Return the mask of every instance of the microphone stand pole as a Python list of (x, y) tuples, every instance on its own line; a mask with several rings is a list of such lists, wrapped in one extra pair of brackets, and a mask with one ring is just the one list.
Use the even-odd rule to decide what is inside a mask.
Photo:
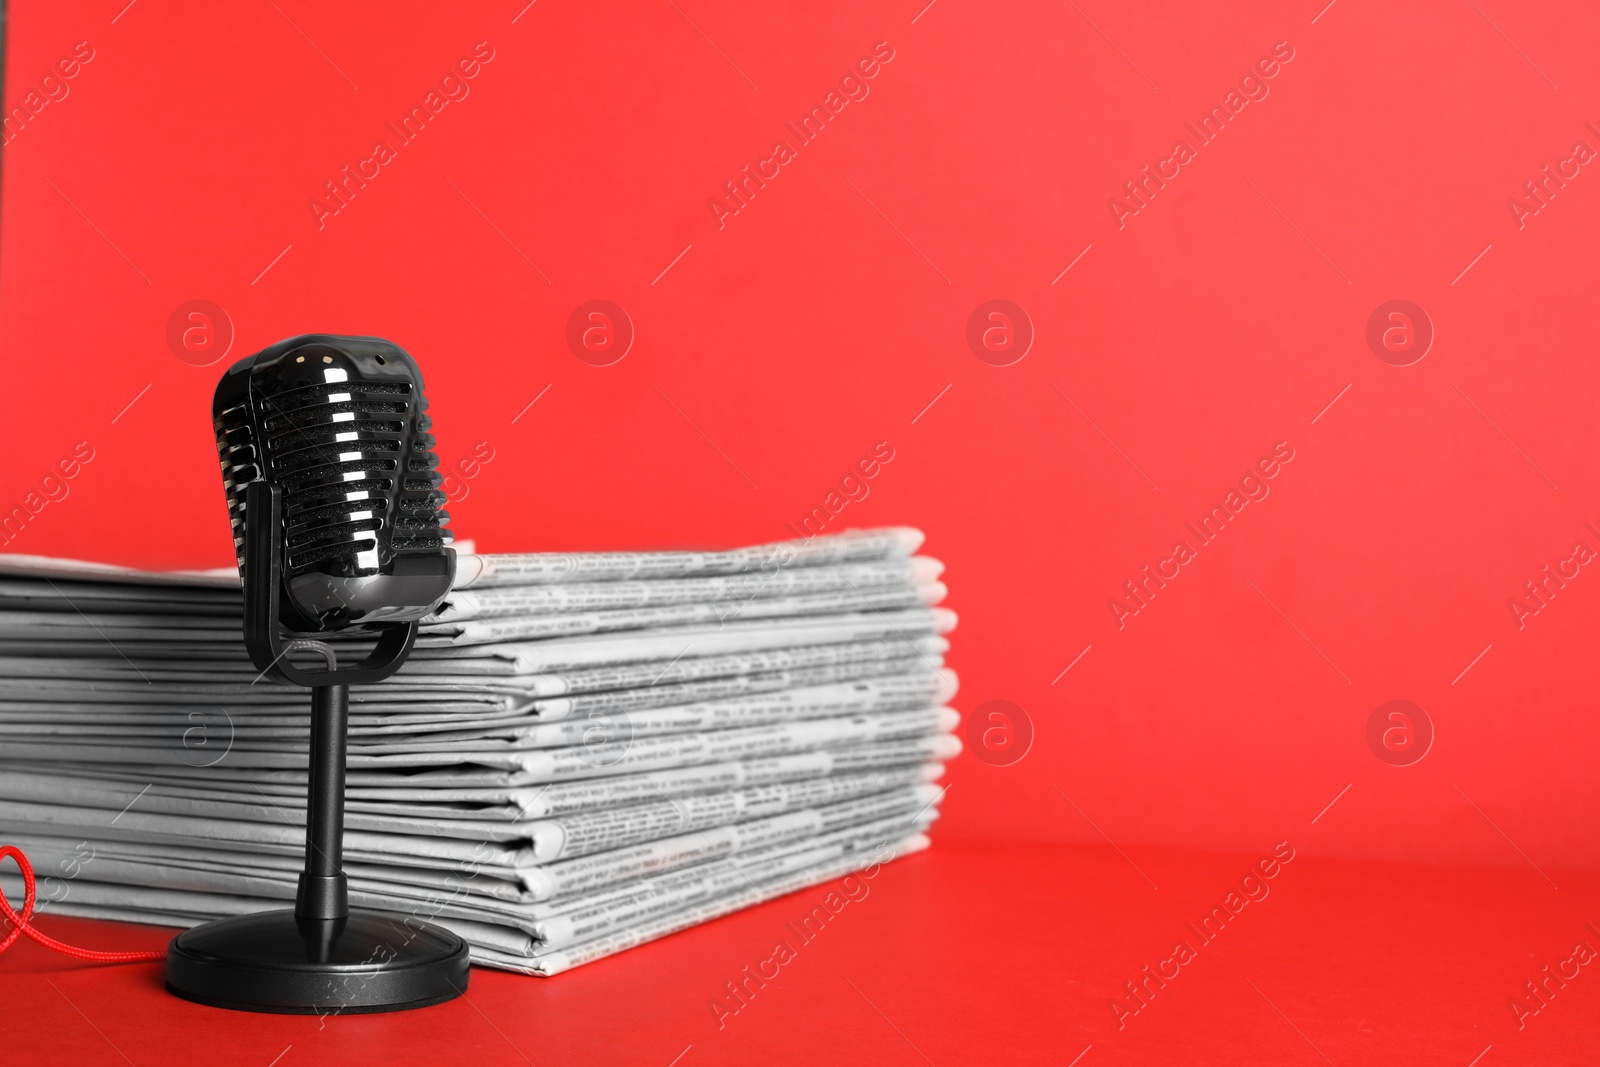
[(295, 915), (302, 920), (341, 920), (349, 915), (347, 879), (342, 869), (342, 853), (349, 688), (344, 684), (316, 686), (311, 691), (311, 726), (304, 871), (299, 876)]

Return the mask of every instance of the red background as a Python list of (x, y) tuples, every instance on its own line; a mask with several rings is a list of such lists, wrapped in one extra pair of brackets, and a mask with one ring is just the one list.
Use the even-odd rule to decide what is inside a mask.
[[(14, 4), (5, 78), (8, 108), (81, 39), (96, 55), (5, 149), (0, 269), (6, 509), (83, 440), (96, 457), (5, 549), (153, 566), (225, 566), (231, 554), (208, 423), (210, 390), (226, 362), (300, 331), (375, 333), (396, 341), (421, 361), (447, 462), (486, 440), (495, 452), (452, 509), (456, 531), (486, 551), (729, 546), (783, 538), (881, 440), (896, 455), (829, 527), (913, 523), (948, 567), (963, 712), (1000, 698), (1025, 708), (1035, 741), (1020, 763), (956, 762), (935, 848), (987, 840), (1114, 843), (1143, 866), (1194, 848), (1259, 855), (1286, 838), (1310, 857), (1498, 866), (1521, 890), (1511, 908), (1567, 907), (1575, 931), (1593, 900), (1551, 890), (1547, 875), (1599, 864), (1595, 699), (1600, 582), (1586, 567), (1521, 628), (1507, 602), (1600, 524), (1592, 411), (1600, 395), (1593, 294), (1600, 181), (1587, 166), (1521, 227), (1506, 202), (1581, 140), (1600, 150), (1599, 10), (1580, 4), (1469, 3), (983, 4), (966, 1), (741, 5), (692, 0), (630, 4), (318, 5), (295, 0), (237, 6), (113, 0), (79, 5)], [(1270, 488), (1122, 629), (1107, 604), (1280, 441), (1295, 451)], [(895, 50), (869, 88), (721, 229), (706, 205), (883, 40)], [(425, 131), (320, 228), (308, 204), (482, 40), (495, 56)], [(1294, 52), (1254, 101), (1120, 229), (1108, 204), (1281, 41)], [(593, 298), (626, 308), (637, 337), (623, 360), (595, 368), (568, 350), (568, 316)], [(1020, 363), (990, 366), (967, 346), (968, 316), (992, 298), (1020, 304), (1037, 334)], [(1437, 735), (1425, 759), (1390, 767), (1368, 747), (1367, 719), (1391, 698), (1420, 704)], [(196, 368), (168, 346), (168, 317), (195, 298), (220, 304), (236, 332), (226, 361)], [(1421, 362), (1393, 367), (1367, 346), (1368, 316), (1393, 298), (1420, 304), (1436, 334)]]

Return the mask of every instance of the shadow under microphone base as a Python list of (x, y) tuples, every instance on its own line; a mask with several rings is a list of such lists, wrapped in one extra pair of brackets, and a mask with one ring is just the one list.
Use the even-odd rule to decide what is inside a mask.
[[(380, 624), (377, 645), (361, 664), (339, 670), (334, 649), (322, 641), (283, 637), (277, 607), (282, 572), (281, 493), (277, 486), (261, 480), (248, 486), (246, 501), (245, 637), (253, 661), (275, 679), (312, 688), (312, 704), (305, 862), (294, 908), (221, 919), (181, 932), (169, 943), (165, 984), (174, 995), (210, 1006), (267, 1013), (335, 1015), (398, 1011), (438, 1004), (465, 993), (469, 971), (469, 948), (457, 934), (416, 918), (349, 909), (342, 856), (348, 684), (380, 681), (399, 669), (416, 638), (416, 622)], [(328, 670), (311, 671), (290, 662), (287, 655), (297, 650), (319, 651), (329, 662)]]

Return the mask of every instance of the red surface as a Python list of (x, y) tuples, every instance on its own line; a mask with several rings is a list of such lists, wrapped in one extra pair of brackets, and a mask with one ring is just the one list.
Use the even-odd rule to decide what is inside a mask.
[[(152, 565), (225, 565), (230, 550), (205, 413), (219, 364), (169, 344), (168, 321), (189, 300), (213, 301), (232, 322), (232, 358), (304, 330), (381, 333), (413, 351), (425, 368), (446, 462), (491, 455), (452, 485), (457, 529), (488, 551), (730, 545), (786, 537), (817, 506), (837, 508), (827, 527), (914, 522), (949, 568), (963, 711), (1000, 698), (1023, 708), (1033, 747), (1010, 767), (958, 760), (933, 856), (905, 869), (906, 908), (882, 908), (849, 965), (796, 974), (788, 1018), (701, 1042), (704, 990), (680, 980), (703, 960), (708, 981), (754, 951), (769, 910), (543, 986), (482, 978), (485, 1014), (526, 1036), (589, 1027), (572, 1041), (632, 1042), (617, 1013), (667, 1019), (640, 1060), (666, 1062), (680, 1047), (811, 1051), (884, 1040), (841, 979), (848, 974), (940, 1064), (965, 1035), (1033, 1043), (1059, 1063), (1093, 1039), (1097, 1059), (1161, 1044), (1303, 1053), (1230, 973), (1252, 979), (1336, 1061), (1465, 1062), (1505, 1024), (1508, 991), (1582, 932), (1587, 882), (1555, 872), (1600, 867), (1596, 628), (1600, 621), (1594, 418), (1600, 379), (1594, 352), (1600, 181), (1582, 159), (1600, 146), (1600, 8), (1571, 2), (1013, 4), (913, 0), (860, 4), (608, 3), (182, 5), (159, 0), (13, 3), (4, 90), (10, 108), (82, 40), (95, 56), (6, 146), (0, 224), (2, 508), (38, 508), (3, 548)], [(1108, 982), (1159, 950), (1172, 921), (1126, 895), (1047, 883), (1031, 842), (1254, 851), (1338, 799), (1293, 874), (1322, 887), (1266, 905), (1259, 953), (1232, 948), (1116, 1040), (1097, 1038)], [(1007, 927), (1006, 898), (951, 848), (1018, 841), (1016, 879), (1061, 909), (1018, 907), (1035, 929), (988, 949), (976, 975), (904, 956), (934, 909)], [(307, 206), (481, 40), (495, 58), (334, 215)], [(735, 215), (707, 205), (881, 41), (894, 55)], [(1282, 441), (1294, 456), (1192, 561), (1172, 565), (1173, 544)], [(123, 976), (75, 971), (67, 978), (145, 1058), (167, 1052)], [(594, 367), (567, 346), (569, 317), (597, 298), (625, 308), (635, 337), (620, 362)], [(1021, 361), (997, 367), (967, 347), (969, 317), (995, 298), (1023, 307), (1034, 337)], [(1368, 346), (1368, 319), (1395, 298), (1421, 305), (1435, 336), (1421, 361), (1398, 367)], [(1391, 699), (1420, 705), (1435, 737), (1420, 763), (1391, 766), (1368, 721)], [(1224, 130), (1173, 173), (1173, 143), (1255, 68), (1271, 72)], [(1573, 989), (1521, 1041), (1529, 1050), (1576, 1025), (1586, 990)], [(1135, 615), (1108, 606), (1146, 566), (1179, 569)], [(1148, 164), (1170, 175), (1137, 214), (1108, 204)], [(490, 1043), (484, 1018), (459, 1006), (430, 1015)], [(894, 457), (867, 483), (845, 479), (883, 441)], [(1500, 872), (1468, 876), (1375, 861), (1485, 865)], [(208, 1032), (270, 1034), (280, 1022), (228, 1020)], [(1194, 875), (1198, 895), (1215, 894), (1225, 864)]]
[[(1272, 845), (1249, 853), (1219, 854), (1098, 846), (948, 844), (886, 868), (803, 943), (793, 929), (825, 899), (826, 888), (802, 892), (548, 981), (474, 970), (467, 1000), (400, 1015), (317, 1019), (251, 1015), (203, 1008), (165, 995), (156, 966), (94, 967), (63, 960), (26, 943), (0, 965), (0, 1033), (7, 1065), (196, 1062), (287, 1067), (310, 1063), (739, 1065), (862, 1062), (887, 1065), (1044, 1064), (1100, 1067), (1119, 1064), (1432, 1065), (1498, 1067), (1594, 1063), (1600, 963), (1591, 963), (1522, 1019), (1509, 1007), (1527, 983), (1571, 956), (1576, 942), (1600, 950), (1594, 927), (1597, 875), (1552, 871), (1558, 891), (1532, 872), (1325, 859), (1309, 854), (1331, 830), (1332, 813), (1314, 827), (1300, 817), (1284, 830), (1298, 854), (1203, 948), (1189, 927), (1222, 901)], [(1110, 1004), (1147, 965), (1156, 968), (1186, 938), (1197, 955), (1120, 1028)], [(109, 948), (160, 947), (162, 930), (58, 919), (44, 921), (64, 938)], [(726, 986), (773, 957), (777, 941), (789, 942), (794, 956), (731, 1013)]]

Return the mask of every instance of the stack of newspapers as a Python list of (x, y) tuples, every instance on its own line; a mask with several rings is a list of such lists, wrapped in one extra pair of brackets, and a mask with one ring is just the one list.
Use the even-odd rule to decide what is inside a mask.
[[(954, 627), (937, 561), (918, 555), (920, 532), (892, 527), (728, 551), (459, 556), (455, 591), (425, 624), (408, 664), (387, 682), (351, 688), (344, 857), (352, 905), (448, 926), (469, 942), (475, 963), (548, 976), (735, 910), (927, 847), (944, 762), (959, 753), (945, 634)], [(244, 651), (236, 572), (152, 573), (38, 557), (0, 556), (0, 843), (20, 846), (38, 871), (38, 911), (182, 926), (290, 903), (303, 860), (309, 693), (262, 677)], [(22, 880), (8, 863), (0, 887), (19, 904)]]

